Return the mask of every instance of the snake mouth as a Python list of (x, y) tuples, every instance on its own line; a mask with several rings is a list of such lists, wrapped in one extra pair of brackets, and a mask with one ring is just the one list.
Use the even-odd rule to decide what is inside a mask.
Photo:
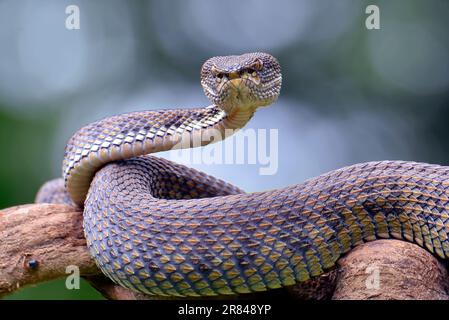
[(228, 113), (232, 113), (237, 108), (241, 110), (249, 109), (254, 110), (259, 106), (260, 102), (256, 95), (258, 83), (253, 79), (248, 78), (250, 77), (235, 77), (237, 78), (230, 79), (226, 81), (223, 81), (217, 89), (218, 94), (221, 98), (220, 106)]
[(241, 74), (233, 73), (229, 73), (227, 76), (220, 78), (219, 83), (217, 87), (217, 94), (222, 95), (224, 91), (229, 90), (240, 90), (238, 91), (247, 90), (255, 90), (260, 84), (260, 77), (256, 76), (249, 75), (245, 73)]

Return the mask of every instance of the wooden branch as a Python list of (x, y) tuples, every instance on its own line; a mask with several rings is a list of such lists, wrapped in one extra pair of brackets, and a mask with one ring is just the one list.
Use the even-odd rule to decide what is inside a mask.
[[(116, 285), (102, 274), (88, 252), (82, 228), (82, 213), (79, 209), (65, 205), (47, 204), (35, 204), (8, 208), (0, 211), (0, 297), (10, 294), (22, 287), (54, 279), (67, 277), (66, 267), (73, 264), (79, 268), (80, 275), (84, 277), (108, 299), (156, 299), (151, 297), (128, 290)], [(339, 260), (337, 268), (323, 275), (303, 283), (283, 289), (260, 294), (225, 297), (241, 299), (262, 297), (267, 298), (282, 298), (286, 296), (302, 299), (448, 299), (449, 285), (448, 275), (445, 266), (429, 252), (413, 244), (395, 240), (379, 240), (361, 245)]]
[(333, 299), (382, 300), (403, 300), (407, 299), (420, 300), (448, 300), (449, 286), (448, 272), (444, 264), (429, 252), (414, 244), (397, 240), (380, 240), (369, 242), (357, 247), (346, 256), (339, 260), (339, 273), (335, 290), (333, 294)]
[(82, 212), (78, 209), (67, 205), (45, 204), (33, 204), (8, 208), (0, 211), (0, 297), (10, 294), (22, 287), (25, 286), (68, 276), (66, 266), (74, 265), (78, 267), (82, 276), (96, 276), (89, 279), (99, 291), (109, 298), (118, 299), (133, 299), (138, 297), (131, 291), (114, 285), (110, 280), (101, 275), (101, 271), (96, 266), (87, 249), (82, 227)]
[(449, 281), (447, 269), (444, 264), (429, 252), (415, 244), (397, 240), (378, 240), (360, 245), (338, 261), (335, 269), (321, 276), (290, 288), (292, 294), (296, 297), (302, 299), (366, 300), (449, 300)]

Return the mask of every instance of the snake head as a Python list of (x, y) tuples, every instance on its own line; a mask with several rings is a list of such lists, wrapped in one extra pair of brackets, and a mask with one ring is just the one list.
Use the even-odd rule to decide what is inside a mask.
[(266, 53), (257, 52), (255, 53), (248, 53), (241, 55), (219, 56), (208, 59), (203, 65), (201, 71), (201, 83), (205, 93), (212, 103), (216, 105), (227, 113), (231, 113), (236, 107), (240, 110), (247, 109), (253, 112), (259, 107), (268, 105), (275, 101), (279, 95), (281, 87), (282, 79), (280, 65), (276, 58), (271, 55)]

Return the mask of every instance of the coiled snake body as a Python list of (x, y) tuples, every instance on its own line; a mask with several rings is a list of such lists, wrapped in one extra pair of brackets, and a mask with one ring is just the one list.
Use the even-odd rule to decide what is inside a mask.
[(63, 164), (63, 178), (46, 183), (37, 194), (37, 202), (63, 202), (84, 206), (84, 229), (89, 249), (103, 273), (122, 286), (148, 294), (180, 296), (206, 296), (254, 292), (291, 285), (319, 275), (333, 266), (340, 256), (358, 244), (378, 238), (396, 238), (414, 242), (443, 258), (449, 257), (448, 227), (449, 187), (449, 168), (435, 165), (398, 161), (387, 161), (358, 164), (327, 173), (298, 185), (276, 190), (249, 194), (223, 181), (178, 164), (145, 154), (176, 148), (190, 147), (195, 138), (203, 145), (213, 141), (203, 138), (217, 132), (224, 138), (228, 129), (238, 129), (245, 125), (258, 107), (270, 104), (278, 97), (281, 85), (280, 67), (276, 59), (264, 52), (243, 55), (211, 58), (202, 66), (202, 86), (214, 105), (206, 108), (136, 112), (103, 119), (80, 129), (69, 141)]

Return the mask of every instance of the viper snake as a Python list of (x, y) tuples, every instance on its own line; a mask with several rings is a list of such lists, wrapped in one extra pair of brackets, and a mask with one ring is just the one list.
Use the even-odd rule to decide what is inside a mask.
[(449, 257), (448, 229), (449, 225), (449, 167), (412, 162), (390, 161), (362, 163), (329, 172), (300, 184), (266, 192), (247, 193), (228, 183), (193, 169), (147, 154), (168, 150), (209, 144), (220, 139), (204, 139), (209, 136), (226, 138), (227, 133), (243, 127), (260, 107), (272, 104), (279, 95), (282, 81), (280, 65), (274, 57), (265, 53), (250, 53), (237, 56), (214, 57), (204, 63), (201, 70), (201, 84), (212, 105), (202, 108), (134, 112), (111, 117), (87, 125), (74, 134), (67, 144), (63, 164), (63, 178), (47, 182), (38, 193), (36, 202), (67, 203), (84, 208), (83, 225), (88, 247), (98, 266), (105, 275), (121, 286), (151, 295), (168, 296), (209, 296), (248, 293), (292, 285), (319, 275), (334, 266), (339, 257), (361, 243), (379, 238), (395, 238), (414, 242), (442, 258)]

